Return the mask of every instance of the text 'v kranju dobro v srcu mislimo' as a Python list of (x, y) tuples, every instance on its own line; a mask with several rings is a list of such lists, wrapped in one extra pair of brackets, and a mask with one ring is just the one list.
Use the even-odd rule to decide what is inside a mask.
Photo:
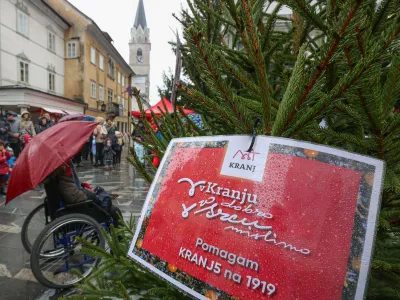
[[(293, 245), (278, 239), (278, 235), (274, 232), (272, 224), (274, 217), (270, 212), (265, 212), (257, 208), (259, 199), (257, 195), (248, 192), (248, 189), (236, 190), (220, 186), (217, 183), (209, 182), (205, 180), (194, 182), (189, 178), (180, 178), (177, 183), (189, 183), (188, 196), (193, 199), (197, 192), (209, 197), (192, 204), (182, 204), (182, 218), (187, 219), (191, 216), (201, 215), (207, 219), (219, 219), (222, 223), (228, 225), (223, 228), (227, 231), (232, 231), (245, 238), (270, 244), (276, 247), (280, 247), (284, 251), (292, 251), (301, 255), (310, 255), (311, 251), (309, 249)], [(210, 253), (225, 260), (232, 266), (237, 264), (255, 271), (259, 272), (259, 264), (258, 262), (225, 250), (213, 245), (206, 243), (202, 237), (197, 237), (195, 245), (195, 249)], [(230, 279), (240, 284), (242, 283), (242, 276), (227, 269), (222, 272), (222, 264), (213, 260), (211, 261), (197, 252), (181, 246), (178, 256), (197, 265), (217, 274), (224, 274), (225, 278)], [(276, 292), (275, 285), (251, 276), (247, 276), (247, 282), (244, 282), (248, 288), (259, 289), (263, 293), (270, 295)], [(251, 221), (246, 217), (241, 218), (235, 212), (243, 213), (257, 218), (259, 220)]]

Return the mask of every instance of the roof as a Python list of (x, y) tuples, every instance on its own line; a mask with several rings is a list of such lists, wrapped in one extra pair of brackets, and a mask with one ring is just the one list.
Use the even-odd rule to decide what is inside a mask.
[(110, 42), (113, 42), (113, 40), (109, 34), (107, 32), (103, 31), (103, 33)]
[(0, 86), (0, 90), (27, 90), (36, 92), (48, 95), (66, 100), (72, 102), (79, 104), (83, 106), (87, 106), (85, 105), (87, 104), (81, 101), (57, 95), (52, 93), (44, 92), (43, 91), (28, 87), (24, 86), (16, 85), (8, 85), (6, 86)]
[(147, 25), (143, 0), (139, 0), (138, 6), (137, 8), (136, 15), (135, 19), (134, 26), (136, 29), (140, 26), (139, 25), (144, 29), (148, 26)]
[(59, 14), (47, 3), (43, 0), (29, 0), (30, 3), (35, 5), (42, 13), (53, 19), (59, 26), (64, 27), (65, 25), (65, 28), (71, 27), (71, 24), (67, 21)]

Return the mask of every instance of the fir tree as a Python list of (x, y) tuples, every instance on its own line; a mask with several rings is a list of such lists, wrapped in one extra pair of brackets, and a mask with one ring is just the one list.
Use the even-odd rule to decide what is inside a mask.
[[(189, 10), (175, 16), (183, 26), (184, 34), (181, 48), (185, 75), (189, 78), (188, 82), (183, 82), (178, 86), (184, 104), (207, 117), (205, 130), (199, 129), (180, 111), (173, 115), (154, 116), (155, 120), (163, 122), (162, 134), (164, 140), (159, 140), (142, 113), (146, 133), (143, 145), (161, 158), (170, 140), (175, 137), (217, 134), (251, 134), (255, 119), (259, 117), (262, 125), (257, 128), (258, 134), (286, 137), (329, 145), (382, 159), (386, 161), (386, 170), (379, 225), (368, 293), (368, 299), (400, 299), (400, 236), (394, 233), (400, 231), (400, 115), (392, 112), (400, 99), (400, 0), (351, 0), (321, 1), (287, 0), (274, 1), (258, 0), (188, 0)], [(148, 169), (152, 165), (149, 159), (146, 168), (131, 150), (129, 160), (149, 182), (153, 179)], [(119, 265), (121, 272), (132, 273), (134, 262)], [(284, 5), (292, 9), (293, 17), (283, 16), (278, 13)], [(108, 287), (110, 292), (132, 283), (121, 278), (121, 284)], [(106, 259), (103, 265), (111, 264), (109, 259), (120, 259), (115, 253), (112, 257)], [(328, 128), (322, 128), (318, 125), (322, 119), (328, 123)], [(147, 271), (140, 269), (141, 276), (150, 276)], [(140, 105), (139, 93), (135, 90), (135, 95)]]

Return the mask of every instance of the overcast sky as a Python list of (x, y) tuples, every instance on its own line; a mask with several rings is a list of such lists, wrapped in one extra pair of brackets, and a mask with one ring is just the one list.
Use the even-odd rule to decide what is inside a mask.
[[(186, 6), (186, 0), (144, 0), (147, 24), (150, 29), (150, 38), (152, 45), (151, 55), (150, 88), (150, 99), (152, 104), (158, 102), (157, 86), (162, 86), (162, 74), (163, 70), (168, 71), (169, 66), (174, 72), (175, 64), (175, 56), (168, 42), (174, 40), (174, 35), (170, 28), (174, 29), (180, 29), (180, 24), (173, 18), (172, 13), (178, 13), (182, 5)], [(114, 41), (114, 45), (129, 65), (129, 48), (130, 30), (134, 22), (137, 6), (139, 0), (68, 0), (76, 7), (96, 22), (97, 25), (104, 31), (108, 32)]]

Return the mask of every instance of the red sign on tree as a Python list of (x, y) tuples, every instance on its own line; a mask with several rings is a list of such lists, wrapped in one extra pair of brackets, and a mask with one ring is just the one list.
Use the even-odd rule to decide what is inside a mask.
[(370, 263), (382, 182), (383, 162), (378, 160), (326, 147), (284, 139), (258, 136), (252, 152), (246, 152), (251, 137), (239, 136), (180, 139), (172, 141), (163, 160), (149, 193), (129, 254), (133, 258), (186, 292), (200, 299), (263, 299), (271, 297), (275, 299), (363, 299)]

